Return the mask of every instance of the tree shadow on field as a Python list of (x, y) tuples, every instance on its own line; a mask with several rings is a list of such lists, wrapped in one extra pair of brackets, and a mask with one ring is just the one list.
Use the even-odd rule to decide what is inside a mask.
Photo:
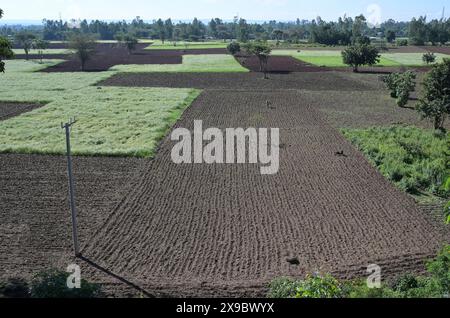
[(112, 277), (134, 289), (141, 293), (145, 296), (149, 298), (154, 298), (158, 297), (156, 295), (149, 292), (135, 284), (120, 276), (99, 265), (93, 261), (84, 256), (80, 255), (78, 258), (86, 263), (90, 266), (91, 266), (107, 275)]

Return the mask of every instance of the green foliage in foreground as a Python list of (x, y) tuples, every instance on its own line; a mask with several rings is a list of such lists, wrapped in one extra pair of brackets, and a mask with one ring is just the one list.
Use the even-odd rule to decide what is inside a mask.
[(102, 297), (101, 286), (97, 284), (91, 283), (81, 278), (80, 288), (71, 289), (67, 287), (67, 281), (70, 273), (53, 269), (51, 270), (41, 272), (34, 276), (30, 282), (22, 278), (11, 278), (4, 282), (0, 282), (0, 298), (26, 298), (49, 299), (55, 298), (59, 299), (68, 298), (95, 298)]
[(381, 288), (369, 288), (366, 281), (348, 281), (342, 282), (329, 275), (321, 275), (319, 274), (308, 276), (303, 280), (297, 280), (290, 278), (282, 278), (274, 280), (270, 285), (268, 297), (273, 298), (448, 298), (450, 294), (450, 245), (446, 245), (440, 252), (438, 256), (427, 264), (428, 276), (415, 276), (407, 273), (389, 284), (382, 285)]
[(215, 55), (183, 55), (183, 64), (159, 65), (118, 65), (111, 68), (110, 71), (129, 72), (133, 73), (164, 72), (237, 72), (249, 72), (249, 70), (240, 65), (233, 56), (229, 55), (213, 54)]
[(35, 276), (31, 284), (31, 297), (40, 299), (47, 298), (59, 298), (57, 299), (66, 298), (96, 298), (101, 296), (101, 288), (99, 285), (91, 283), (85, 280), (81, 279), (81, 288), (68, 289), (67, 285), (67, 281), (69, 274), (63, 271), (51, 270), (50, 271), (42, 272)]
[(344, 129), (343, 134), (366, 155), (371, 162), (380, 170), (382, 174), (402, 189), (412, 194), (426, 193), (447, 198), (450, 193), (445, 188), (445, 183), (450, 174), (448, 163), (449, 155), (448, 143), (449, 134), (439, 135), (433, 132), (414, 127), (395, 126), (391, 127), (380, 127), (358, 130)]
[(72, 131), (72, 147), (75, 155), (93, 155), (149, 157), (153, 155), (158, 142), (178, 119), (184, 110), (198, 95), (200, 91), (189, 89), (146, 88), (96, 87), (92, 85), (114, 74), (113, 72), (87, 73), (35, 73), (30, 71), (44, 66), (37, 63), (16, 60), (7, 62), (8, 72), (3, 75), (0, 96), (2, 101), (15, 101), (48, 103), (46, 106), (10, 119), (0, 122), (0, 153), (65, 154), (65, 140), (60, 124), (75, 116), (78, 121)]

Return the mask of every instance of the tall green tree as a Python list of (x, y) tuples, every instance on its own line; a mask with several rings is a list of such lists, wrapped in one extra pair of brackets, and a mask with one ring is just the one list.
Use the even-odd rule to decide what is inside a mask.
[(29, 52), (32, 48), (34, 40), (35, 42), (36, 37), (35, 35), (31, 33), (26, 31), (22, 31), (15, 36), (15, 39), (16, 43), (24, 49), (27, 61), (29, 58)]
[[(4, 74), (5, 68), (5, 62), (2, 60), (5, 58), (12, 58), (14, 55), (10, 41), (6, 38), (0, 36), (0, 72)], [(0, 18), (2, 18), (4, 13), (4, 12), (1, 8), (0, 11)]]
[(38, 39), (33, 42), (33, 48), (37, 50), (40, 58), (40, 63), (42, 64), (43, 59), (44, 55), (44, 50), (48, 49), (50, 43), (47, 41), (42, 39)]
[(239, 19), (237, 30), (237, 38), (239, 42), (247, 42), (250, 38), (250, 29), (248, 24), (246, 20), (241, 18), (242, 19)]
[(162, 19), (158, 19), (156, 22), (156, 26), (155, 24), (157, 35), (158, 33), (159, 38), (162, 42), (162, 44), (164, 44), (166, 39), (166, 34), (165, 25)]
[(450, 59), (445, 59), (442, 63), (434, 65), (432, 70), (427, 75), (423, 83), (424, 89), (424, 96), (420, 100), (417, 106), (418, 111), (424, 119), (430, 119), (433, 121), (435, 129), (444, 129), (444, 123), (450, 112)]
[(348, 65), (353, 67), (353, 72), (358, 72), (358, 68), (361, 66), (366, 65), (372, 66), (379, 63), (381, 57), (378, 50), (374, 46), (365, 44), (358, 44), (349, 47), (342, 52), (343, 62)]
[(253, 42), (248, 42), (244, 47), (247, 52), (251, 55), (253, 55), (257, 57), (259, 61), (260, 65), (260, 71), (264, 73), (264, 79), (268, 79), (268, 71), (267, 66), (268, 68), (268, 63), (272, 50), (270, 46), (267, 42), (263, 41), (255, 41)]
[(85, 66), (87, 61), (90, 60), (95, 50), (95, 41), (93, 37), (89, 35), (83, 34), (72, 34), (69, 41), (69, 48), (73, 50), (75, 55), (77, 56), (81, 64), (81, 71), (85, 71)]

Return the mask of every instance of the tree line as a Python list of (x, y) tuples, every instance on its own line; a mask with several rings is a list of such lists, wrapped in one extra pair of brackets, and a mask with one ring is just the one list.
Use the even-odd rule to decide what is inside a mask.
[[(443, 44), (450, 40), (450, 19), (432, 20), (428, 21), (426, 17), (413, 18), (410, 22), (399, 22), (391, 19), (386, 21), (377, 27), (370, 26), (363, 14), (354, 18), (345, 16), (340, 18), (336, 21), (327, 22), (319, 17), (311, 21), (298, 19), (292, 22), (271, 21), (262, 23), (250, 23), (245, 19), (236, 17), (231, 23), (215, 17), (207, 24), (196, 18), (189, 22), (175, 22), (170, 19), (165, 20), (159, 19), (152, 22), (146, 22), (138, 16), (132, 21), (107, 22), (98, 20), (89, 21), (85, 20), (81, 21), (43, 20), (43, 24), (40, 28), (32, 27), (27, 31), (38, 33), (44, 40), (53, 41), (57, 40), (62, 41), (68, 39), (75, 29), (84, 34), (90, 34), (101, 40), (115, 40), (119, 34), (126, 34), (141, 38), (158, 39), (164, 42), (188, 41), (221, 40), (225, 41), (234, 39), (240, 42), (246, 42), (250, 40), (272, 40), (296, 43), (307, 41), (327, 45), (348, 45), (357, 41), (364, 37), (383, 37), (389, 42), (393, 42), (398, 38), (409, 38), (411, 44), (416, 45), (433, 44)], [(5, 26), (0, 29), (0, 33), (10, 35), (23, 31), (24, 27), (17, 27)]]

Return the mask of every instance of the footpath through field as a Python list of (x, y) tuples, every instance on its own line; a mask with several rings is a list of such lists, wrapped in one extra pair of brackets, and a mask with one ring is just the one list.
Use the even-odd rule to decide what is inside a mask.
[[(203, 120), (203, 127), (232, 128), (249, 127), (280, 128), (280, 169), (278, 175), (262, 176), (258, 165), (209, 165), (205, 164), (177, 165), (171, 161), (171, 151), (174, 144), (168, 137), (163, 141), (155, 160), (147, 162), (140, 177), (135, 179), (129, 194), (117, 207), (104, 225), (92, 238), (82, 252), (89, 260), (150, 292), (161, 291), (166, 295), (185, 296), (263, 296), (267, 285), (273, 278), (284, 276), (301, 276), (315, 271), (330, 272), (342, 278), (364, 277), (369, 264), (379, 264), (385, 276), (423, 269), (423, 260), (436, 254), (444, 236), (407, 195), (396, 189), (369, 164), (362, 155), (351, 146), (338, 131), (326, 122), (319, 111), (312, 107), (314, 100), (305, 92), (293, 90), (265, 92), (208, 90), (204, 92), (185, 113), (175, 127), (192, 128), (194, 120)], [(287, 260), (297, 258), (300, 265), (291, 265)], [(324, 91), (332, 101), (334, 93)]]

